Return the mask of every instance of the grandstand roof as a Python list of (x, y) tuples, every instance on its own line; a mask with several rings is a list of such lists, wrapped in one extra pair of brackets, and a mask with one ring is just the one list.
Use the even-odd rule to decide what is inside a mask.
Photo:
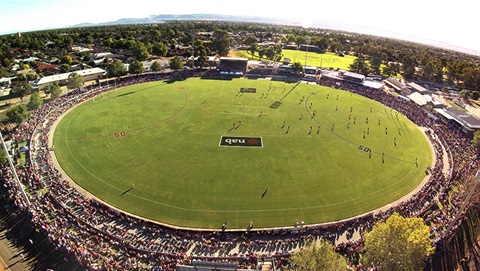
[(475, 130), (480, 129), (480, 120), (476, 118), (464, 111), (453, 107), (447, 109), (443, 109), (445, 114), (448, 114), (451, 118), (464, 127), (470, 130)]
[(364, 81), (363, 82), (362, 84), (367, 87), (375, 89), (381, 89), (384, 85), (384, 83), (377, 81), (366, 81), (368, 80)]
[(229, 73), (227, 74), (241, 75), (246, 73), (247, 69), (248, 59), (246, 58), (239, 58), (221, 57), (219, 62), (218, 69), (218, 71), (219, 69), (221, 74), (226, 74), (227, 71)]
[(408, 95), (408, 98), (417, 104), (417, 105), (422, 106), (423, 106), (429, 103), (430, 102), (432, 102), (432, 98), (430, 96), (426, 95), (422, 95), (421, 93), (417, 92), (413, 92), (412, 94)]
[(363, 80), (365, 79), (365, 76), (361, 74), (351, 72), (347, 71), (344, 74), (344, 76)]
[(452, 119), (454, 118), (446, 112), (445, 111), (444, 109), (436, 108), (433, 110), (435, 111), (447, 119), (451, 120)]
[(0, 79), (0, 83), (11, 83), (11, 79), (8, 77), (1, 77)]
[(409, 86), (414, 90), (418, 92), (423, 93), (428, 92), (428, 89), (427, 89), (420, 85), (416, 83), (412, 82), (408, 83), (407, 82), (408, 86)]
[(397, 79), (389, 77), (383, 81), (389, 86), (393, 88), (398, 91), (402, 90), (407, 87), (406, 86), (405, 84), (401, 82)]
[(241, 58), (225, 57), (221, 57), (220, 60), (221, 61), (225, 60), (230, 61), (247, 61), (248, 63), (248, 58)]
[[(57, 75), (46, 76), (41, 78), (37, 81), (37, 85), (40, 85), (52, 83), (60, 81), (67, 80), (69, 76), (72, 72), (67, 72), (69, 73), (55, 74)], [(100, 68), (90, 68), (92, 69), (87, 69), (81, 70), (74, 72), (84, 77), (89, 75), (98, 74), (104, 74), (106, 71)]]

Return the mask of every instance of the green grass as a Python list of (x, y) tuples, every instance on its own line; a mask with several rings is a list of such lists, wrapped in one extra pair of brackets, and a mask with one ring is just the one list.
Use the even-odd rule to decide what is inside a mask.
[[(98, 197), (117, 207), (144, 217), (179, 226), (218, 228), (224, 221), (228, 221), (229, 228), (246, 228), (250, 219), (258, 227), (291, 226), (297, 218), (308, 224), (339, 220), (367, 212), (396, 200), (415, 188), (424, 177), (424, 170), (431, 162), (432, 153), (426, 137), (414, 124), (400, 114), (376, 102), (348, 92), (311, 84), (296, 84), (263, 80), (234, 79), (230, 81), (192, 78), (183, 81), (147, 83), (119, 89), (81, 104), (64, 117), (55, 130), (54, 138), (55, 152), (63, 168), (78, 184)], [(252, 136), (263, 137), (264, 148), (219, 147), (221, 135)], [(237, 94), (242, 87), (257, 88), (257, 93)], [(282, 102), (276, 110), (270, 107), (276, 100)], [(372, 149), (371, 159), (361, 146)], [(315, 109), (316, 116), (311, 118)]]
[[(329, 52), (321, 54), (313, 52), (308, 52), (297, 50), (283, 49), (282, 51), (283, 55), (283, 58), (288, 58), (292, 61), (290, 63), (299, 62), (303, 65), (305, 64), (305, 58), (307, 55), (307, 66), (315, 66), (325, 68), (337, 68), (345, 70), (349, 70), (349, 67), (357, 57), (348, 55), (341, 57), (334, 53)], [(252, 56), (248, 51), (244, 50), (238, 50), (236, 56), (240, 57), (244, 57), (259, 60), (258, 55)]]
[(21, 147), (29, 145), (27, 141), (21, 141), (23, 142), (19, 142), (18, 147), (16, 151), (17, 152), (19, 152), (19, 158), (17, 160), (17, 165), (25, 165), (27, 162), (28, 157), (27, 153), (29, 152), (24, 152), (20, 153), (19, 150)]

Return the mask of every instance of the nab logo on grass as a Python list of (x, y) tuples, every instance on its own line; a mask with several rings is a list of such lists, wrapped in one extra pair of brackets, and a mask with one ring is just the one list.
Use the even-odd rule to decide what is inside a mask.
[(220, 142), (219, 146), (230, 147), (263, 147), (263, 142), (261, 137), (242, 137), (226, 136), (222, 136)]

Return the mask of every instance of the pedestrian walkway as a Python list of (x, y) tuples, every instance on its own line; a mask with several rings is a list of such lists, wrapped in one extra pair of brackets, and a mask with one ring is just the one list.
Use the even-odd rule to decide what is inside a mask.
[[(34, 270), (30, 265), (29, 267), (29, 262), (26, 258), (25, 253), (22, 248), (17, 247), (7, 235), (9, 235), (8, 230), (9, 229), (5, 229), (0, 232), (0, 271), (19, 271)], [(2, 227), (5, 225), (1, 225)]]

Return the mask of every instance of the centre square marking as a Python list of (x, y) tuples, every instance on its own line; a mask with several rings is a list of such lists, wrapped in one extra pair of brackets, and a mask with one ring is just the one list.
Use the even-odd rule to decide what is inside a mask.
[(251, 137), (225, 136), (221, 136), (219, 146), (226, 147), (250, 147), (263, 148), (263, 142), (262, 137)]

